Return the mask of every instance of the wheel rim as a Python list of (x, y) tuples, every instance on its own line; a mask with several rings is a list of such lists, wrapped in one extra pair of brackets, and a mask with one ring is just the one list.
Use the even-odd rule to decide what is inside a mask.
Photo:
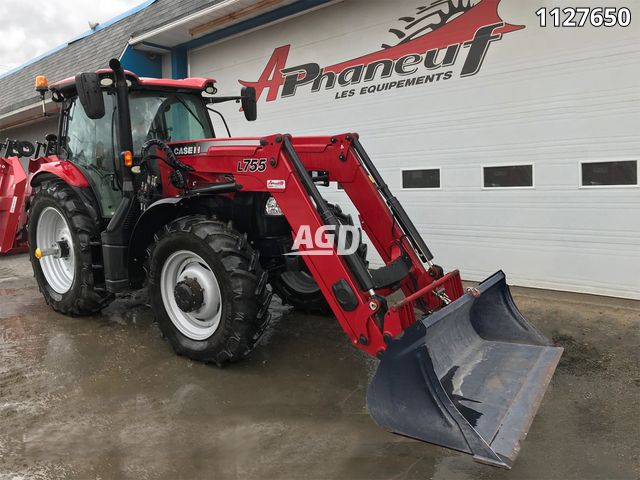
[(62, 295), (71, 289), (75, 276), (75, 260), (74, 247), (71, 232), (67, 222), (62, 213), (57, 209), (53, 207), (47, 207), (41, 213), (38, 220), (36, 231), (36, 239), (37, 247), (42, 249), (54, 247), (58, 242), (63, 241), (67, 243), (69, 247), (69, 254), (65, 257), (58, 257), (51, 255), (42, 257), (39, 261), (42, 272), (49, 286), (56, 292)]
[[(220, 323), (222, 313), (221, 292), (216, 276), (208, 265), (199, 255), (187, 250), (181, 250), (173, 253), (169, 256), (162, 267), (160, 283), (161, 296), (166, 311), (174, 326), (185, 336), (193, 340), (203, 340), (209, 338), (217, 329)], [(177, 284), (187, 279), (196, 279), (203, 291), (204, 302), (199, 309), (191, 312), (184, 312), (179, 308), (175, 298), (174, 292)]]
[(282, 282), (286, 284), (291, 289), (302, 294), (313, 294), (319, 291), (319, 288), (315, 280), (308, 272), (302, 271), (289, 271), (281, 273)]

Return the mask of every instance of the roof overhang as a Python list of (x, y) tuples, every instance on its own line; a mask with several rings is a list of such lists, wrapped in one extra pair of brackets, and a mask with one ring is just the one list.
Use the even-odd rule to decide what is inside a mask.
[(165, 53), (177, 46), (184, 45), (223, 29), (255, 18), (273, 11), (297, 4), (310, 3), (310, 8), (306, 11), (314, 9), (313, 4), (326, 2), (314, 2), (295, 0), (225, 0), (178, 19), (149, 31), (135, 35), (129, 40), (129, 44), (136, 49), (157, 53)]
[(0, 115), (0, 130), (10, 129), (27, 125), (32, 123), (36, 123), (57, 115), (59, 111), (59, 106), (54, 103), (50, 98), (45, 101), (45, 106), (46, 116), (43, 115), (42, 103), (39, 101), (29, 104), (17, 109)]

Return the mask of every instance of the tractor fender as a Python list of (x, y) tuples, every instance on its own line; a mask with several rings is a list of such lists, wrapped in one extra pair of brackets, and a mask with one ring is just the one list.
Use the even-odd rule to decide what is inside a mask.
[(155, 202), (144, 211), (138, 219), (135, 225), (130, 238), (128, 252), (129, 278), (134, 285), (144, 278), (144, 254), (148, 245), (152, 242), (155, 234), (162, 226), (175, 217), (185, 199), (176, 197), (161, 199)]
[(177, 218), (191, 214), (204, 213), (211, 213), (209, 201), (219, 201), (220, 199), (214, 195), (199, 195), (192, 197), (170, 197), (161, 199), (153, 203), (141, 214), (136, 223), (130, 238), (128, 254), (129, 277), (133, 286), (141, 286), (145, 277), (144, 264), (147, 248), (154, 240), (155, 234), (165, 225)]
[(40, 164), (38, 170), (31, 176), (30, 184), (32, 187), (40, 185), (43, 181), (55, 177), (59, 178), (72, 187), (83, 188), (88, 188), (90, 185), (87, 179), (80, 169), (76, 165), (66, 160), (59, 160), (57, 161), (45, 162)]
[(61, 180), (71, 187), (83, 202), (87, 208), (90, 215), (96, 223), (101, 224), (102, 214), (99, 203), (89, 182), (80, 169), (69, 161), (61, 161), (43, 162), (38, 165), (36, 171), (32, 175), (29, 181), (31, 187), (39, 186), (43, 182), (49, 180)]

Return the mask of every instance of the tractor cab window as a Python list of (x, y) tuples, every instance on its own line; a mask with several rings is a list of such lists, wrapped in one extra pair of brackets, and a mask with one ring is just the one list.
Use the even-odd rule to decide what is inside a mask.
[(200, 95), (171, 92), (144, 92), (140, 91), (131, 93), (130, 100), (130, 107), (134, 148), (134, 152), (139, 152), (145, 141), (155, 138), (168, 142), (207, 138), (213, 138), (213, 133), (209, 117)]
[(66, 124), (64, 148), (68, 160), (80, 167), (96, 191), (96, 197), (100, 200), (103, 216), (111, 217), (118, 205), (122, 196), (115, 177), (114, 167), (117, 160), (117, 141), (115, 137), (115, 122), (113, 121), (115, 100), (113, 95), (105, 94), (105, 115), (100, 119), (94, 120), (87, 117), (79, 99), (73, 100), (66, 113)]
[[(115, 168), (116, 162), (120, 162), (117, 132), (116, 98), (113, 93), (104, 91), (105, 114), (101, 119), (93, 120), (88, 118), (80, 102), (77, 98), (71, 102), (65, 114), (64, 151), (66, 158), (81, 168), (92, 185), (100, 202), (103, 216), (108, 218), (112, 216), (122, 197)], [(148, 139), (157, 138), (167, 142), (207, 138), (212, 138), (214, 134), (207, 111), (199, 94), (173, 92), (133, 91), (129, 98), (133, 141), (134, 155), (140, 155), (142, 146)]]

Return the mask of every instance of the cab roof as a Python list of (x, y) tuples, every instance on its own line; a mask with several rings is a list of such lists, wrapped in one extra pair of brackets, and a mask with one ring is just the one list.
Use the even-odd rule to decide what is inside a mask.
[[(210, 85), (214, 85), (216, 81), (212, 78), (194, 77), (182, 79), (166, 79), (139, 77), (133, 72), (125, 70), (125, 75), (132, 88), (137, 89), (162, 89), (182, 91), (195, 91), (200, 92)], [(67, 98), (75, 95), (76, 89), (75, 76), (50, 84), (49, 88), (54, 94), (54, 101), (56, 95)], [(100, 79), (107, 78), (113, 78), (113, 71), (109, 69), (102, 69), (97, 71)]]

